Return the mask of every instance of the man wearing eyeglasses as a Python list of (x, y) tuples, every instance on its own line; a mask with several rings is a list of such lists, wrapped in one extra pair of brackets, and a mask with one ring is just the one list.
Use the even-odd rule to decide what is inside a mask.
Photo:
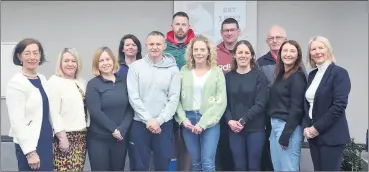
[[(267, 35), (266, 42), (270, 48), (270, 51), (261, 57), (257, 59), (257, 64), (259, 67), (263, 72), (267, 78), (269, 87), (273, 85), (274, 79), (274, 71), (277, 60), (277, 58), (278, 52), (280, 48), (284, 41), (286, 41), (286, 33), (285, 29), (277, 25), (273, 25), (269, 30)], [(274, 171), (271, 159), (270, 150), (270, 144), (269, 139), (265, 140), (263, 155), (262, 156), (262, 161), (261, 170), (266, 171)], [(270, 117), (266, 116), (266, 134), (267, 138), (271, 137), (270, 136), (271, 128)], [(306, 77), (307, 74), (303, 63), (303, 61), (300, 65), (304, 71)]]
[(219, 44), (217, 46), (218, 65), (223, 71), (225, 73), (230, 72), (233, 67), (231, 52), (233, 49), (238, 40), (239, 34), (240, 36), (240, 31), (238, 21), (233, 18), (227, 18), (222, 22), (221, 31), (221, 35), (223, 39), (223, 41)]
[[(217, 59), (218, 66), (222, 69), (224, 73), (230, 72), (233, 67), (233, 61), (232, 63), (233, 58), (231, 54), (240, 34), (239, 23), (233, 18), (227, 18), (222, 22), (221, 29), (221, 35), (223, 40), (217, 47), (217, 54), (218, 58)], [(234, 171), (234, 166), (233, 157), (231, 153), (229, 145), (228, 129), (228, 125), (223, 117), (220, 122), (220, 126), (221, 130), (220, 138), (218, 144), (218, 148), (216, 158), (216, 169), (223, 171)]]
[[(279, 49), (284, 41), (286, 40), (286, 32), (282, 27), (275, 25), (270, 28), (267, 35), (266, 42), (270, 48), (270, 51), (261, 57), (257, 59), (257, 63), (259, 67), (263, 72), (267, 78), (269, 87), (273, 84), (274, 80), (274, 71), (277, 60), (277, 56)], [(274, 171), (273, 166), (271, 161), (270, 148), (270, 144), (269, 139), (265, 139), (264, 148), (261, 162), (262, 162), (261, 166), (261, 170), (266, 171)], [(270, 117), (266, 116), (266, 138), (270, 137), (271, 128)]]

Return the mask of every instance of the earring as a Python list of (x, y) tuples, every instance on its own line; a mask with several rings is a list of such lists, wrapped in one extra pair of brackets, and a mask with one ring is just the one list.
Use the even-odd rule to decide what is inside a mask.
[(22, 65), (22, 61), (20, 61), (20, 65)]

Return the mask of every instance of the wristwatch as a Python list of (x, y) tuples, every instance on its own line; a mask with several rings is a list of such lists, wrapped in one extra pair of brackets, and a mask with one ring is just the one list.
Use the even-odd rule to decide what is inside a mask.
[(247, 121), (246, 121), (242, 118), (240, 118), (239, 121), (241, 125), (245, 125)]

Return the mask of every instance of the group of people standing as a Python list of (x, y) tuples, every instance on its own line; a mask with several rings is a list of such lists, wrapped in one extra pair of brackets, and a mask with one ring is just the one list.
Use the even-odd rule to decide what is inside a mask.
[(296, 41), (287, 39), (285, 30), (279, 26), (270, 27), (266, 40), (270, 48), (269, 52), (256, 60), (255, 51), (248, 40), (238, 40), (240, 29), (237, 21), (232, 18), (224, 19), (220, 33), (224, 40), (216, 47), (205, 36), (195, 35), (189, 24), (189, 16), (184, 12), (178, 12), (173, 16), (172, 29), (165, 35), (157, 30), (148, 34), (145, 44), (148, 51), (147, 55), (143, 56), (141, 44), (135, 35), (127, 34), (120, 41), (118, 56), (117, 58), (109, 47), (101, 47), (95, 51), (92, 61), (92, 72), (94, 77), (86, 83), (80, 76), (82, 61), (75, 48), (64, 48), (59, 55), (55, 73), (48, 80), (41, 74), (37, 73), (37, 67), (45, 62), (45, 55), (41, 43), (34, 39), (25, 39), (19, 42), (14, 51), (13, 60), (15, 65), (23, 66), (21, 72), (15, 74), (8, 84), (6, 98), (11, 127), (10, 135), (15, 143), (19, 171), (41, 170), (46, 171), (83, 171), (87, 151), (92, 171), (124, 171), (128, 152), (130, 171), (148, 171), (152, 163), (156, 171), (167, 171), (172, 157), (177, 158), (177, 170), (182, 171), (264, 171), (300, 171), (300, 161), (301, 145), (304, 139), (308, 138), (315, 171), (340, 170), (340, 164), (344, 146), (350, 139), (345, 112), (351, 87), (348, 72), (334, 63), (335, 57), (328, 39), (320, 36), (313, 37), (308, 44), (307, 64), (315, 69), (307, 75), (303, 64), (301, 47)]

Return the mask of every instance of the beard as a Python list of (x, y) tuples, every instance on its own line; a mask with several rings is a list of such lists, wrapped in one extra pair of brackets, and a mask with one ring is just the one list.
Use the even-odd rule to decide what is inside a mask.
[(178, 40), (182, 40), (186, 38), (187, 37), (187, 33), (185, 33), (182, 35), (181, 35), (177, 33), (174, 34), (174, 35)]

